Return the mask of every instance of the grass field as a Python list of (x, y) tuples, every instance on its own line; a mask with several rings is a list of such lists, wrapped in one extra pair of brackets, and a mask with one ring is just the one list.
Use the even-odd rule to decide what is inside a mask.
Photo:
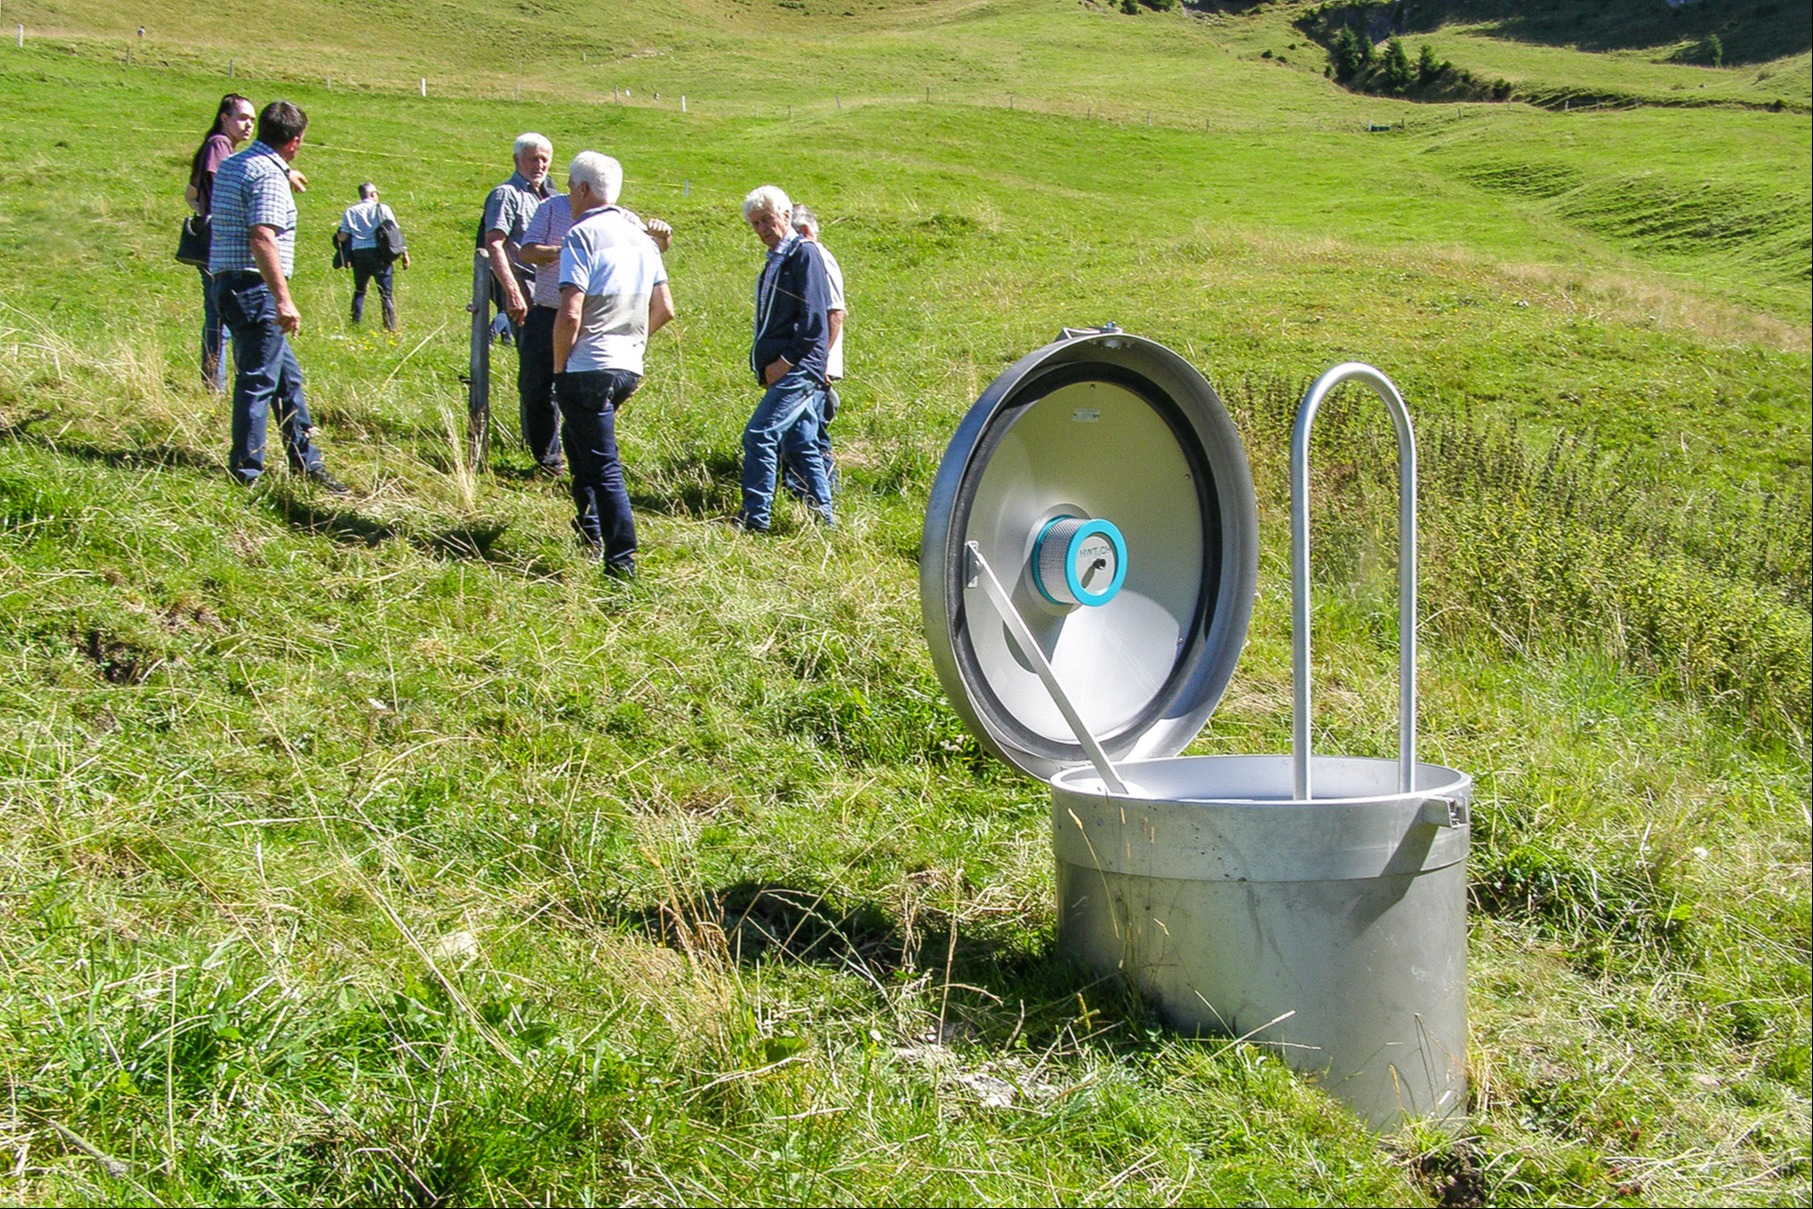
[[(0, 57), (0, 803), (0, 986), (10, 1201), (875, 1203), (1804, 1204), (1813, 1192), (1809, 1039), (1809, 279), (1813, 121), (1798, 113), (1712, 107), (1559, 114), (1517, 105), (1426, 106), (1347, 94), (1280, 38), (1300, 6), (1130, 17), (1071, 3), (672, 4), (631, 7), (588, 31), (583, 7), (419, 6), (346, 6), (285, 8), (278, 22), (175, 7), (138, 43), (132, 11), (87, 2), (5, 8), (28, 37)], [(955, 421), (1000, 369), (1065, 326), (1112, 320), (1180, 350), (1221, 389), (1248, 443), (1261, 505), (1261, 593), (1241, 671), (1193, 751), (1285, 751), (1290, 703), (1284, 459), (1294, 398), (1329, 363), (1371, 360), (1403, 386), (1423, 435), (1424, 752), (1479, 778), (1471, 862), (1472, 1123), (1458, 1140), (1413, 1130), (1380, 1141), (1259, 1047), (1174, 1036), (1120, 986), (1090, 980), (1056, 952), (1045, 790), (984, 758), (945, 702), (919, 638), (915, 559), (926, 490)], [(499, 440), (488, 473), (466, 462), (462, 387), (472, 224), (518, 130), (621, 156), (629, 206), (671, 219), (678, 324), (652, 341), (648, 383), (624, 416), (625, 454), (645, 552), (637, 585), (611, 586), (569, 545), (566, 502), (511, 444), (510, 355), (500, 349)], [(227, 87), (310, 110), (297, 289), (310, 397), (347, 500), (274, 478), (248, 494), (225, 481), (225, 408), (195, 383), (196, 279), (169, 259), (186, 159)], [(765, 545), (708, 523), (734, 506), (754, 244), (735, 204), (767, 178), (819, 208), (852, 288), (840, 527), (827, 541), (793, 512)], [(1388, 427), (1367, 408), (1334, 408), (1317, 436), (1319, 748), (1382, 755), (1395, 740)], [(346, 278), (327, 269), (328, 232), (363, 178), (377, 179), (411, 237), (396, 338), (345, 324)], [(1561, 51), (1546, 72), (1630, 87), (1625, 50)], [(586, 97), (513, 65), (546, 45)]]

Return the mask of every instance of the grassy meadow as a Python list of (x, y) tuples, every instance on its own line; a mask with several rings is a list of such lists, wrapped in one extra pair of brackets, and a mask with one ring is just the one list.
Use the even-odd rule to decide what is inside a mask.
[[(1804, 49), (1741, 70), (1797, 80), (1791, 104), (1550, 111), (1519, 104), (1426, 105), (1347, 93), (1326, 79), (1295, 4), (1133, 16), (1069, 0), (664, 0), (600, 13), (585, 4), (164, 5), (155, 23), (113, 0), (7, 2), (0, 80), (0, 983), (6, 1200), (16, 1203), (680, 1203), (1805, 1204), (1813, 1193), (1809, 811), (1813, 140)], [(1286, 453), (1296, 399), (1329, 364), (1359, 358), (1392, 375), (1416, 415), (1422, 450), (1422, 753), (1477, 777), (1471, 870), (1471, 1119), (1458, 1138), (1415, 1127), (1381, 1139), (1257, 1045), (1173, 1035), (1124, 987), (1088, 977), (1057, 951), (1045, 789), (986, 758), (946, 703), (921, 641), (915, 560), (926, 494), (950, 431), (994, 375), (1064, 327), (1110, 321), (1178, 349), (1218, 387), (1246, 438), (1262, 511), (1261, 591), (1241, 669), (1193, 752), (1288, 751), (1290, 688)], [(479, 205), (522, 129), (623, 160), (626, 205), (671, 220), (677, 323), (651, 340), (648, 378), (619, 425), (644, 553), (634, 585), (607, 582), (570, 542), (568, 501), (514, 444), (513, 355), (497, 349), (491, 465), (470, 464), (463, 425), (471, 244)], [(249, 492), (226, 478), (227, 405), (199, 388), (197, 277), (171, 259), (187, 160), (226, 90), (305, 106), (296, 342), (329, 465), (355, 492), (331, 498), (275, 472)], [(735, 508), (755, 242), (736, 210), (747, 188), (772, 179), (819, 210), (851, 290), (838, 529), (824, 536), (794, 509), (762, 543), (710, 523)], [(1395, 744), (1394, 544), (1389, 424), (1357, 393), (1328, 410), (1316, 435), (1318, 750), (1383, 755)], [(345, 321), (351, 277), (329, 270), (329, 231), (369, 177), (410, 235), (395, 337)], [(1633, 89), (1629, 48), (1541, 49), (1545, 72)], [(1480, 20), (1430, 35), (1445, 56), (1530, 56)]]

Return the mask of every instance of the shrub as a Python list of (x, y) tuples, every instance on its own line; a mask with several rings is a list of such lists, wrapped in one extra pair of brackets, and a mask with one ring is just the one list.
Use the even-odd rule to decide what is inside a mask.
[(1449, 64), (1438, 59), (1432, 47), (1427, 43), (1422, 43), (1416, 67), (1416, 76), (1419, 87), (1427, 87), (1448, 70)]
[(1393, 37), (1388, 43), (1383, 62), (1383, 72), (1386, 83), (1390, 91), (1395, 94), (1402, 94), (1408, 90), (1415, 76), (1408, 54), (1401, 40)]
[(1357, 75), (1370, 59), (1371, 46), (1351, 29), (1343, 27), (1335, 37), (1331, 51), (1335, 74), (1338, 79), (1346, 81)]

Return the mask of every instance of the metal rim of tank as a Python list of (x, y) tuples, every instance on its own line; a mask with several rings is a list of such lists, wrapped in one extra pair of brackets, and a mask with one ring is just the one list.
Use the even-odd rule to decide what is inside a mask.
[[(1096, 738), (1115, 760), (1175, 755), (1193, 739), (1221, 699), (1244, 645), (1256, 590), (1258, 567), (1257, 507), (1244, 445), (1213, 388), (1194, 367), (1163, 345), (1115, 330), (1062, 338), (1022, 358), (991, 383), (961, 420), (942, 461), (928, 503), (920, 551), (920, 589), (924, 628), (935, 668), (950, 700), (973, 734), (999, 757), (1043, 781), (1087, 759), (1079, 743), (1031, 727), (998, 694), (972, 640), (965, 590), (971, 572), (965, 556), (977, 492), (1010, 431), (1042, 402), (1079, 383), (1099, 383), (1134, 396), (1160, 418), (1171, 445), (1167, 457), (1181, 456), (1190, 468), (1194, 489), (1179, 494), (1172, 506), (1194, 512), (1203, 540), (1191, 611), (1173, 642), (1163, 682)], [(1134, 565), (1123, 590), (1138, 595), (1142, 576), (1163, 565), (1164, 550), (1134, 549), (1127, 555)], [(1032, 523), (1025, 542), (1029, 553), (1052, 517), (1072, 514), (1054, 502)], [(1087, 473), (1075, 491), (1054, 490), (1051, 499), (1088, 493)], [(1015, 575), (1028, 569), (1023, 556), (1007, 570)]]

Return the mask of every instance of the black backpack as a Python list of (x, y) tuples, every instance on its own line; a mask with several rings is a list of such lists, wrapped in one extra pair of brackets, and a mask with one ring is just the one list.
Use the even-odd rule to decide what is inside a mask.
[(403, 256), (406, 251), (406, 240), (395, 218), (387, 213), (381, 220), (375, 230), (375, 250), (379, 258), (384, 264), (389, 265)]

